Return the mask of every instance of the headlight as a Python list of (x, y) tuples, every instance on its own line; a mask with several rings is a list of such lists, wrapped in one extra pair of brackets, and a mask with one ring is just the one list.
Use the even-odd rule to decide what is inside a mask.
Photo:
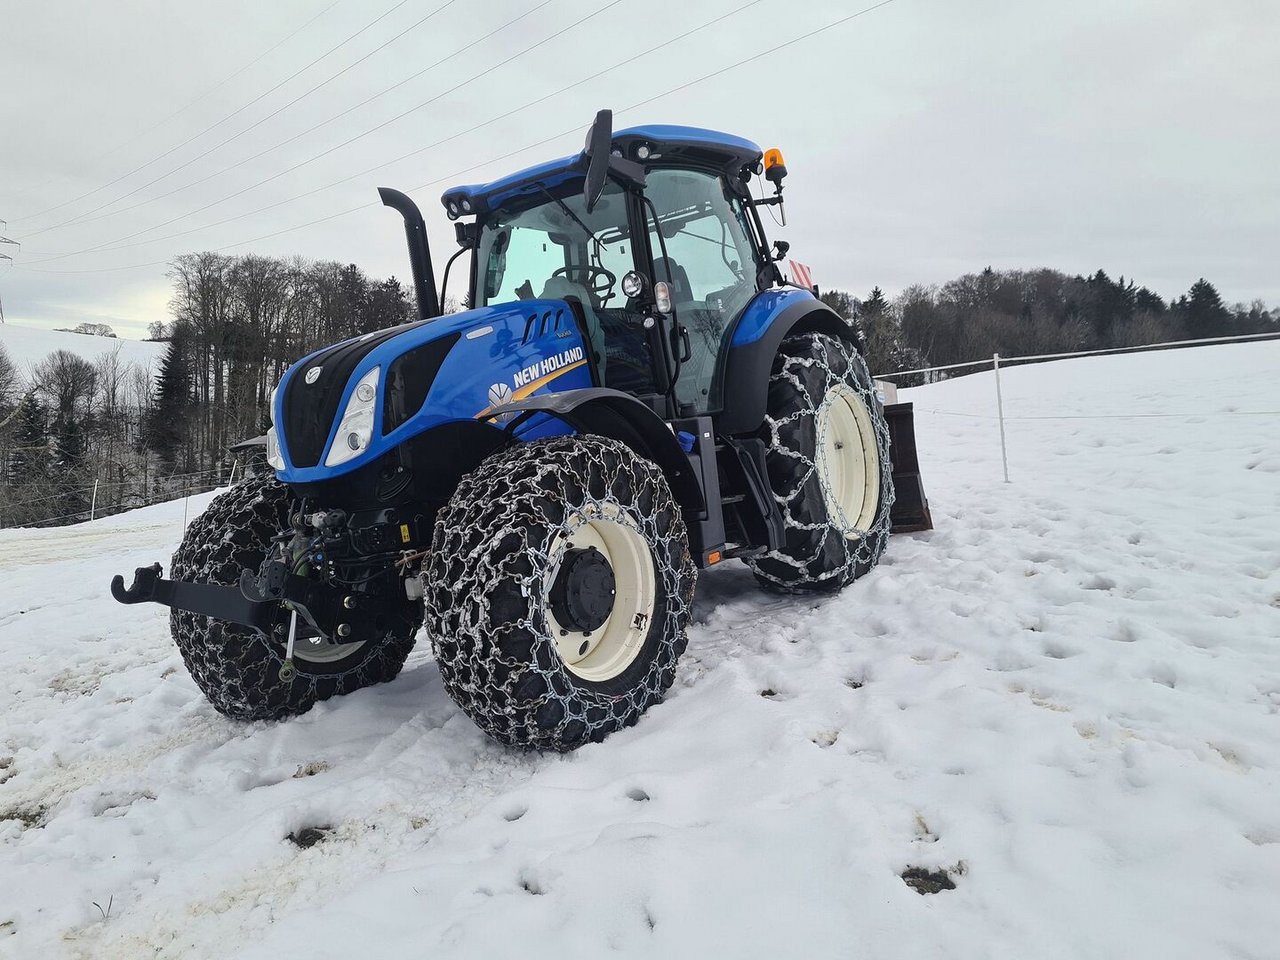
[(368, 447), (372, 437), (377, 396), (377, 387), (380, 375), (380, 367), (376, 367), (358, 381), (344, 412), (329, 453), (325, 460), (325, 466), (337, 466), (355, 457)]
[(282, 470), (286, 467), (279, 448), (278, 434), (274, 425), (269, 428), (266, 437), (266, 458), (269, 465), (276, 470)]
[(275, 423), (275, 411), (279, 388), (278, 384), (273, 390), (270, 398), (268, 411), (269, 421), (273, 426)]

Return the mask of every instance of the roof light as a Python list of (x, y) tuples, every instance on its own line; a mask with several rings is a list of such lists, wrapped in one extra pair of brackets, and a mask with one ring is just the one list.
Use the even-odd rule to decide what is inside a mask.
[(472, 205), (470, 199), (464, 196), (461, 201), (460, 205), (462, 212), (470, 214), (472, 211)]
[(787, 175), (787, 170), (783, 156), (780, 150), (775, 147), (765, 152), (764, 158), (765, 178), (778, 185)]
[(641, 142), (635, 147), (635, 153), (637, 158), (642, 161), (649, 159), (652, 153), (651, 147), (646, 143)]

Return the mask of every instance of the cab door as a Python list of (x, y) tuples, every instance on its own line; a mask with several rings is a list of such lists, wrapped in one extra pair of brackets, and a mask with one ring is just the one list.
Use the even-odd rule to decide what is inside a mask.
[(757, 255), (743, 205), (721, 175), (700, 169), (654, 168), (648, 171), (645, 193), (653, 208), (646, 218), (653, 282), (667, 282), (685, 356), (680, 363), (674, 393), (681, 416), (706, 415), (719, 411), (722, 404), (721, 388), (722, 362), (734, 322), (757, 293)]

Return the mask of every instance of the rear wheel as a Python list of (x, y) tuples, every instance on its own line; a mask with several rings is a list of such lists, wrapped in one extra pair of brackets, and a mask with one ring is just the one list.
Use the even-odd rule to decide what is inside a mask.
[[(215, 709), (232, 718), (246, 720), (276, 719), (303, 713), (318, 701), (392, 679), (399, 673), (414, 642), (421, 616), (415, 607), (405, 602), (382, 613), (385, 630), (378, 642), (330, 643), (303, 630), (295, 645), (292, 671), (283, 670), (288, 613), (282, 608), (270, 641), (252, 629), (175, 609), (170, 618), (172, 634), (189, 672)], [(192, 522), (172, 560), (171, 578), (190, 582), (237, 585), (242, 570), (259, 572), (274, 535), (288, 527), (292, 502), (287, 488), (271, 476), (248, 478), (213, 499), (206, 511)]]
[(446, 688), (461, 708), (488, 734), (506, 744), (567, 751), (633, 723), (670, 688), (684, 646), (696, 576), (680, 511), (659, 468), (612, 439), (584, 436), (539, 440), (497, 452), (466, 477), (437, 519), (429, 567), (424, 573), (427, 626)]
[(893, 492), (888, 429), (870, 374), (861, 356), (847, 343), (822, 333), (807, 333), (784, 338), (774, 363), (769, 386), (767, 416), (759, 434), (769, 446), (767, 464), (770, 484), (785, 521), (786, 538), (783, 547), (749, 562), (761, 583), (774, 589), (836, 591), (873, 568), (882, 554), (889, 535)]

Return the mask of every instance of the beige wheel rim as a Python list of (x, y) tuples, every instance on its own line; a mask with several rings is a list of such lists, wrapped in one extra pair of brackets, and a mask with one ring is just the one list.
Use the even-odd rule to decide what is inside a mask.
[[(565, 666), (571, 673), (585, 680), (599, 682), (617, 677), (634, 663), (648, 635), (656, 602), (656, 573), (651, 549), (634, 520), (614, 504), (589, 504), (569, 519), (566, 528), (555, 535), (548, 551), (551, 561), (543, 583), (544, 610), (557, 652)], [(591, 632), (568, 629), (557, 620), (548, 599), (568, 550), (596, 548), (612, 566), (615, 581), (614, 606), (604, 623)]]
[(815, 457), (829, 518), (851, 540), (862, 539), (873, 522), (879, 505), (880, 471), (877, 440), (870, 411), (863, 396), (846, 384), (838, 383), (831, 388), (819, 413)]

